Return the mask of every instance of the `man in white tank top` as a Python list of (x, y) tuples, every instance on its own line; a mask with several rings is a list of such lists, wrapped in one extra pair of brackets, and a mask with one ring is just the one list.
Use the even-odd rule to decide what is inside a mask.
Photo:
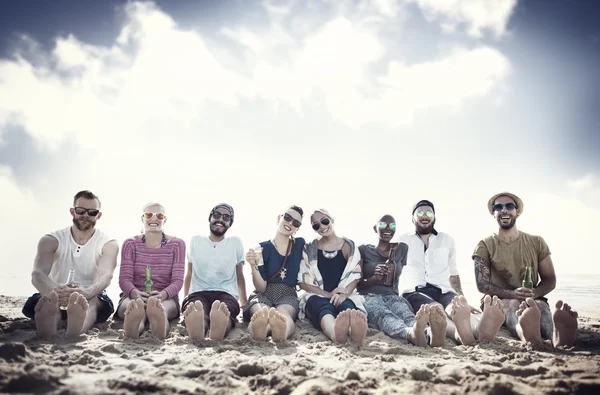
[[(95, 229), (96, 222), (102, 216), (100, 199), (89, 191), (79, 191), (74, 198), (74, 205), (70, 210), (74, 223), (67, 228), (50, 233), (40, 239), (32, 273), (32, 283), (39, 292), (30, 297), (23, 308), (23, 314), (34, 319), (39, 337), (47, 338), (56, 335), (59, 321), (67, 319), (66, 335), (70, 337), (78, 336), (88, 330), (96, 323), (106, 321), (114, 311), (113, 304), (104, 291), (110, 283), (117, 263), (118, 245), (116, 240), (110, 238), (99, 230)], [(73, 270), (74, 278), (69, 274)]]

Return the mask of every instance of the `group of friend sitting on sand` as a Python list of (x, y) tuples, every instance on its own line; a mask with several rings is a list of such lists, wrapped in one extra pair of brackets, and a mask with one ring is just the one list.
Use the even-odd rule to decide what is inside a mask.
[[(209, 235), (192, 237), (188, 246), (180, 239), (163, 233), (167, 218), (164, 207), (157, 203), (146, 204), (142, 211), (143, 234), (125, 240), (122, 246), (119, 282), (121, 293), (116, 309), (106, 293), (117, 265), (118, 243), (94, 226), (102, 216), (100, 199), (89, 190), (76, 193), (71, 211), (73, 225), (43, 236), (39, 242), (32, 275), (32, 283), (38, 291), (27, 300), (22, 313), (35, 320), (38, 337), (51, 338), (57, 334), (59, 322), (66, 319), (66, 336), (79, 336), (94, 325), (109, 320), (123, 320), (124, 337), (136, 338), (149, 327), (154, 336), (164, 340), (169, 331), (169, 322), (178, 318), (183, 310), (183, 322), (190, 339), (222, 340), (236, 324), (240, 311), (253, 340), (282, 342), (294, 334), (296, 319), (307, 319), (334, 342), (363, 345), (368, 327), (377, 329), (395, 339), (418, 346), (443, 346), (447, 337), (467, 346), (481, 340), (492, 341), (503, 324), (523, 342), (542, 343), (549, 339), (554, 346), (569, 346), (574, 343), (577, 329), (577, 313), (560, 300), (552, 313), (545, 296), (555, 288), (556, 278), (548, 246), (543, 238), (517, 230), (515, 221), (523, 212), (523, 201), (513, 193), (503, 192), (490, 197), (486, 208), (499, 224), (499, 232), (478, 242), (473, 255), (477, 287), (483, 295), (480, 309), (470, 305), (463, 294), (456, 262), (455, 242), (451, 236), (435, 229), (436, 212), (433, 202), (422, 200), (413, 205), (412, 216), (415, 232), (405, 234), (392, 243), (396, 230), (394, 217), (384, 214), (372, 228), (379, 238), (377, 245), (357, 245), (350, 239), (336, 235), (333, 216), (324, 209), (314, 210), (309, 221), (318, 238), (309, 243), (293, 236), (303, 223), (303, 208), (291, 205), (277, 217), (277, 227), (274, 237), (245, 252), (240, 237), (224, 237), (234, 222), (234, 208), (224, 203), (216, 205), (208, 215)], [(250, 265), (255, 291), (247, 298), (243, 266), (246, 261)], [(530, 273), (532, 284), (523, 287), (522, 279)], [(177, 296), (183, 286), (185, 297), (181, 304)]]

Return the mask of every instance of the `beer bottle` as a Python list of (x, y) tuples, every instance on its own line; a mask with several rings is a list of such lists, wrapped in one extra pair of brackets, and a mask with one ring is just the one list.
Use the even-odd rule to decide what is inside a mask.
[(522, 282), (522, 287), (525, 288), (533, 289), (533, 284), (531, 271), (532, 269), (530, 265), (528, 265), (527, 264), (524, 278)]
[[(70, 287), (73, 287), (75, 284), (75, 270), (70, 268), (66, 282), (63, 284)], [(67, 304), (63, 305), (61, 305), (58, 307), (62, 310), (67, 310)]]
[(153, 280), (152, 282), (151, 273), (151, 268), (148, 264), (146, 267), (146, 280), (144, 284), (144, 292), (148, 293), (148, 294), (152, 292), (154, 289)]
[(384, 277), (383, 280), (383, 284), (387, 286), (392, 286), (394, 281), (396, 264), (395, 261), (395, 248), (390, 248), (390, 250), (388, 258), (385, 263), (385, 264), (387, 268), (387, 273)]

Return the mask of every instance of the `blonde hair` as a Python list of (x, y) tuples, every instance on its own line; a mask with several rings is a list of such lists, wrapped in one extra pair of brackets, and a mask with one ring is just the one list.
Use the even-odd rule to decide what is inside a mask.
[(155, 202), (150, 202), (146, 204), (145, 204), (142, 209), (143, 212), (146, 212), (147, 209), (151, 207), (160, 207), (165, 215), (166, 213), (166, 211), (163, 205), (159, 203)]
[(333, 222), (334, 222), (334, 220), (330, 213), (327, 210), (323, 209), (318, 209), (314, 211), (312, 215), (311, 213), (311, 221), (312, 221), (313, 216), (318, 213), (320, 213), (326, 216)]

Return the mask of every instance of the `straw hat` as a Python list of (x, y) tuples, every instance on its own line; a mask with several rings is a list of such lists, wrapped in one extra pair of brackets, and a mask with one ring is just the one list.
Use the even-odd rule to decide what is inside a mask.
[(496, 194), (489, 199), (487, 207), (491, 215), (494, 215), (494, 211), (493, 211), (492, 207), (496, 199), (501, 196), (507, 196), (513, 199), (516, 204), (517, 204), (517, 208), (521, 214), (522, 214), (524, 206), (523, 202), (519, 197), (514, 194), (507, 192), (502, 192)]

